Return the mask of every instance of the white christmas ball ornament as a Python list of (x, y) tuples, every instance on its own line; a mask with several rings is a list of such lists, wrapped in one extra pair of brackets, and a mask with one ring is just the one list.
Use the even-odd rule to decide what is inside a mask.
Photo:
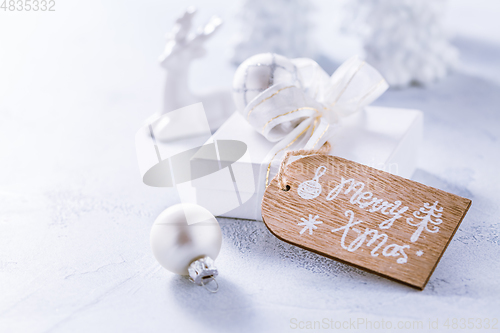
[(240, 112), (244, 110), (247, 105), (258, 95), (271, 86), (283, 82), (287, 82), (301, 88), (301, 84), (297, 68), (290, 59), (280, 55), (272, 53), (261, 53), (253, 56), (244, 61), (238, 68), (235, 73), (233, 81), (233, 97), (237, 108)]
[(172, 206), (163, 211), (156, 219), (151, 230), (150, 239), (152, 249), (155, 257), (160, 264), (169, 271), (181, 275), (189, 275), (194, 283), (201, 285), (207, 283), (217, 276), (217, 271), (213, 263), (220, 251), (222, 240), (222, 235), (220, 227), (216, 219), (207, 209), (195, 204), (184, 203)]

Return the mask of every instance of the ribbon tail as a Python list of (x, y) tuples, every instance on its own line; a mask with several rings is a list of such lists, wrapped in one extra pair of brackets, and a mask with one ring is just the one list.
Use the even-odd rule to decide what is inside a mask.
[[(297, 146), (301, 147), (304, 145), (303, 141), (308, 137), (309, 137), (308, 133), (312, 131), (311, 125), (312, 119), (308, 119), (299, 124), (296, 128), (274, 146), (266, 156), (261, 166), (259, 178), (261, 181), (258, 183), (263, 184), (267, 187), (275, 173), (275, 172), (272, 168), (274, 162), (280, 162), (282, 157), (287, 150)], [(266, 181), (262, 181), (263, 178)]]
[(336, 127), (340, 126), (336, 123), (331, 123), (323, 117), (319, 119), (319, 123), (316, 127), (315, 131), (305, 145), (303, 149), (309, 150), (314, 149), (318, 149), (331, 137)]

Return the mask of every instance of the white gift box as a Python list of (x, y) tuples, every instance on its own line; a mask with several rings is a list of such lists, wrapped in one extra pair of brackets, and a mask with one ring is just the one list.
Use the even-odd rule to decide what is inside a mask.
[[(275, 143), (269, 142), (248, 123), (237, 111), (214, 133), (210, 141), (219, 146), (219, 155), (216, 161), (211, 153), (209, 158), (201, 154), (193, 159), (193, 163), (207, 163), (207, 167), (214, 168), (213, 164), (218, 163), (218, 171), (194, 180), (184, 188), (179, 188), (179, 193), (188, 192), (191, 197), (195, 194), (197, 203), (207, 208), (217, 215), (226, 217), (257, 220), (261, 220), (260, 205), (265, 187), (259, 184), (265, 181), (259, 173), (262, 164)], [(407, 178), (411, 177), (417, 165), (418, 152), (422, 138), (423, 116), (422, 111), (381, 107), (367, 107), (363, 110), (350, 116), (343, 118), (334, 138), (330, 141), (333, 147), (330, 154), (344, 158)], [(222, 155), (221, 143), (227, 143), (235, 140), (243, 142), (248, 150), (234, 150), (227, 158)]]

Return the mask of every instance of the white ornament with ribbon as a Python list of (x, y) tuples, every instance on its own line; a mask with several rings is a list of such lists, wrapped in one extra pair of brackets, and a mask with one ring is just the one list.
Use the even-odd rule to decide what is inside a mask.
[(262, 186), (267, 186), (277, 169), (286, 150), (304, 149), (309, 150), (317, 149), (333, 136), (339, 125), (339, 119), (354, 114), (378, 98), (389, 86), (377, 70), (355, 56), (346, 61), (330, 76), (313, 60), (305, 58), (290, 59), (274, 54), (260, 54), (250, 58), (241, 64), (236, 73), (233, 85), (233, 92), (238, 110), (254, 129), (260, 133), (269, 141), (275, 143), (261, 165), (258, 187), (258, 193), (262, 193)]

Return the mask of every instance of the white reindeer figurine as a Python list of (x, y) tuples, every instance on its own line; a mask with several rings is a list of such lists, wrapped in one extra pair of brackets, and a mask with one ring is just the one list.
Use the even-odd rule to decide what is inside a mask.
[(214, 91), (208, 94), (200, 95), (195, 94), (190, 90), (189, 83), (189, 71), (191, 63), (194, 59), (203, 57), (206, 53), (204, 43), (218, 30), (222, 23), (222, 19), (214, 15), (204, 27), (199, 27), (195, 33), (191, 33), (192, 25), (192, 19), (196, 12), (196, 8), (190, 6), (176, 21), (174, 26), (171, 32), (167, 34), (167, 42), (163, 53), (159, 59), (160, 63), (167, 71), (164, 95), (163, 114), (198, 102), (202, 102), (211, 128), (213, 130), (219, 127), (235, 110), (235, 108), (230, 89), (226, 91)]

